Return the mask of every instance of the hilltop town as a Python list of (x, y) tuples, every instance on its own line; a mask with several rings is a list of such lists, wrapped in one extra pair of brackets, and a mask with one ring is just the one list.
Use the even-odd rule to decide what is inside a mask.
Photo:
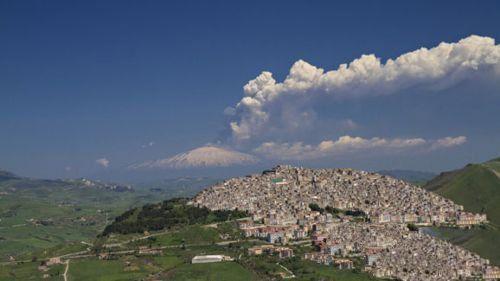
[(304, 254), (303, 259), (350, 268), (354, 265), (350, 259), (363, 259), (364, 269), (378, 277), (397, 278), (403, 280), (451, 280), (467, 278), (500, 279), (500, 269), (490, 265), (488, 260), (464, 249), (418, 231), (418, 226), (429, 226), (434, 225), (466, 228), (487, 223), (486, 215), (466, 212), (462, 206), (431, 192), (397, 179), (373, 173), (348, 169), (320, 169), (316, 170), (286, 166), (278, 166), (261, 174), (227, 180), (201, 192), (190, 203), (214, 210), (244, 210), (252, 214), (252, 218), (241, 221), (239, 225), (245, 236), (262, 238), (271, 243), (283, 244), (309, 242), (314, 243), (316, 251)]

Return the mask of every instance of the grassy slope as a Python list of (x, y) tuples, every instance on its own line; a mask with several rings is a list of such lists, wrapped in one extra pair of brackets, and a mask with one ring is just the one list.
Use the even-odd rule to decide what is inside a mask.
[(70, 265), (70, 269), (68, 273), (69, 280), (99, 280), (106, 281), (133, 280), (137, 280), (148, 275), (146, 271), (144, 262), (128, 270), (125, 269), (125, 265), (123, 261), (115, 260), (103, 261), (96, 259), (87, 259), (74, 261)]
[(231, 262), (221, 262), (223, 263), (201, 264), (184, 264), (173, 270), (170, 280), (200, 280), (241, 281), (245, 281), (258, 280), (257, 277), (237, 263)]
[(500, 178), (485, 164), (472, 164), (460, 170), (443, 176), (433, 180), (426, 185), (427, 188), (436, 192), (462, 205), (467, 209), (474, 212), (486, 212), (490, 220), (495, 224), (500, 225)]
[(485, 212), (493, 225), (487, 229), (475, 230), (472, 233), (468, 231), (444, 229), (438, 230), (440, 236), (451, 241), (463, 246), (488, 258), (495, 264), (500, 264), (500, 179), (495, 172), (500, 173), (500, 159), (495, 159), (488, 162), (480, 164), (470, 164), (462, 169), (444, 173), (440, 175), (428, 183), (424, 188), (431, 190), (464, 206), (466, 210), (477, 212)]

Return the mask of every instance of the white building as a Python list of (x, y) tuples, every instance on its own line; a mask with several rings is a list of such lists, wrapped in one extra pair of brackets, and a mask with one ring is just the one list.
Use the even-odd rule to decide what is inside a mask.
[(192, 262), (192, 264), (203, 263), (211, 263), (225, 261), (231, 261), (233, 260), (231, 257), (222, 255), (200, 255), (202, 256), (197, 256), (193, 257)]

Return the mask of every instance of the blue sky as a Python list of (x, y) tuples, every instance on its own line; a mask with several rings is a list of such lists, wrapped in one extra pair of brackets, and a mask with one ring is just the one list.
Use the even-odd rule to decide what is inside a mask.
[[(262, 142), (301, 142), (313, 145), (325, 140), (335, 140), (344, 135), (363, 138), (406, 139), (421, 138), (433, 143), (442, 138), (466, 136), (466, 143), (444, 149), (422, 149), (377, 153), (371, 150), (329, 156), (264, 160), (266, 165), (282, 161), (313, 166), (349, 166), (366, 169), (402, 168), (438, 171), (498, 156), (500, 151), (500, 102), (499, 77), (486, 71), (438, 90), (430, 90), (425, 86), (400, 90), (402, 94), (339, 101), (327, 98), (312, 107), (319, 118), (314, 120), (315, 133), (304, 131), (261, 137), (243, 145), (227, 140), (229, 117), (223, 114), (224, 109), (235, 106), (243, 97), (243, 86), (263, 71), (271, 71), (278, 82), (283, 81), (294, 63), (301, 59), (326, 70), (332, 70), (365, 54), (374, 54), (384, 61), (423, 47), (432, 48), (443, 42), (456, 42), (472, 34), (500, 39), (500, 3), (493, 1), (421, 1), (410, 4), (399, 1), (352, 1), (341, 3), (330, 1), (129, 1), (1, 1), (0, 6), (0, 127), (0, 167), (24, 175), (40, 177), (70, 177), (92, 175), (106, 168), (96, 163), (96, 159), (107, 158), (110, 168), (118, 169), (135, 162), (167, 157), (217, 140), (233, 149), (253, 154)], [(347, 121), (355, 122), (355, 126), (342, 126)]]

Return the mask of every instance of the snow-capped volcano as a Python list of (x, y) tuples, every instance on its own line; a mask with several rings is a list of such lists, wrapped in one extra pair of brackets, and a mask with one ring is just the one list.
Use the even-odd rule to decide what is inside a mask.
[(184, 153), (177, 154), (169, 158), (154, 160), (130, 166), (131, 169), (154, 168), (192, 168), (215, 167), (226, 167), (236, 165), (243, 165), (254, 164), (258, 162), (257, 158), (249, 154), (244, 153), (225, 148), (210, 145), (197, 148)]

